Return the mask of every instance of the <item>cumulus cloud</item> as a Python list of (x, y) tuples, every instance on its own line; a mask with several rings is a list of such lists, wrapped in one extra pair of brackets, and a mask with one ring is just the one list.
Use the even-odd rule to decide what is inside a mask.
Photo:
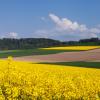
[(100, 37), (100, 25), (97, 25), (97, 27), (89, 28), (87, 25), (83, 24), (78, 23), (80, 22), (69, 20), (71, 19), (66, 18), (62, 18), (54, 14), (50, 13), (49, 16), (50, 21), (51, 21), (55, 24), (53, 25), (55, 26), (50, 29), (41, 29), (34, 32), (36, 38), (37, 37), (41, 37), (56, 39), (63, 40), (67, 41), (65, 40), (77, 40), (86, 38), (90, 38), (94, 37), (95, 38)]
[(94, 28), (90, 29), (90, 32), (95, 33), (100, 33), (100, 28)]
[(5, 33), (0, 37), (3, 38), (18, 38), (18, 33), (14, 32), (8, 32), (10, 33)]
[(82, 32), (88, 30), (86, 26), (87, 25), (79, 24), (79, 23), (75, 21), (76, 22), (73, 22), (67, 18), (60, 18), (54, 14), (49, 14), (50, 19), (54, 22), (57, 26), (58, 27), (62, 30), (73, 31), (81, 31)]
[(84, 38), (83, 37), (85, 38), (92, 37), (99, 37), (96, 35), (100, 33), (100, 27), (90, 28), (89, 28), (85, 25), (84, 24), (80, 24), (76, 21), (71, 21), (70, 19), (66, 18), (61, 18), (57, 16), (54, 14), (50, 13), (49, 16), (49, 18), (56, 24), (56, 28), (59, 32), (60, 30), (62, 34), (63, 32), (67, 35), (66, 36), (69, 34), (75, 33), (73, 35), (73, 36), (77, 35), (75, 36), (80, 36), (80, 38)]
[(17, 38), (18, 37), (18, 33), (14, 32), (10, 32), (9, 34), (8, 32), (8, 37), (13, 38)]

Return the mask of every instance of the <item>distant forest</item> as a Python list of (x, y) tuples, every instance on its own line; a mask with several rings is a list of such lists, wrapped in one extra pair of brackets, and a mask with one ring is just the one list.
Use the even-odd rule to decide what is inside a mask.
[(70, 46), (74, 45), (72, 46), (79, 45), (100, 45), (100, 39), (98, 38), (84, 39), (82, 39), (78, 41), (64, 41), (64, 42), (57, 40), (42, 38), (26, 38), (16, 39), (6, 38), (2, 38), (4, 39), (0, 39), (0, 50), (7, 50), (22, 49), (29, 49), (40, 48), (45, 47), (60, 46)]

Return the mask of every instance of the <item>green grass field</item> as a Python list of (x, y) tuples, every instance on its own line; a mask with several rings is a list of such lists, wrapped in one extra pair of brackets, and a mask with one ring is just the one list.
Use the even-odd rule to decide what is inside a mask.
[(18, 57), (23, 56), (36, 55), (41, 55), (54, 54), (62, 52), (69, 52), (76, 51), (76, 52), (81, 50), (50, 50), (36, 49), (28, 49), (26, 50), (10, 50), (6, 51), (8, 50), (2, 51), (0, 51), (0, 58), (4, 58), (9, 56)]
[(45, 62), (40, 64), (49, 64), (58, 65), (71, 66), (76, 66), (81, 67), (92, 68), (96, 68), (100, 69), (100, 62), (82, 62), (84, 61), (80, 62), (79, 61), (75, 62), (61, 62), (51, 63), (47, 63)]

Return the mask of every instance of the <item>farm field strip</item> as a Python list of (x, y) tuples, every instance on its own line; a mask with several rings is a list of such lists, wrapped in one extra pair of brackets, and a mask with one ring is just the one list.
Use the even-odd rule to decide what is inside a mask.
[(93, 62), (88, 62), (80, 61), (82, 62), (76, 61), (77, 62), (73, 61), (75, 62), (42, 62), (38, 64), (44, 64), (55, 65), (59, 65), (63, 66), (61, 65), (66, 66), (74, 66), (88, 68), (96, 68), (100, 69), (100, 62), (99, 61)]
[(4, 58), (9, 56), (18, 57), (24, 56), (35, 55), (43, 55), (54, 54), (64, 52), (73, 52), (73, 51), (77, 52), (81, 50), (66, 50), (68, 51), (64, 50), (50, 50), (36, 49), (26, 49), (24, 50), (8, 50), (0, 51), (0, 58)]
[(42, 55), (55, 54), (63, 52), (76, 52), (89, 50), (94, 49), (100, 48), (100, 46), (69, 46), (71, 47), (67, 46), (69, 47), (58, 47), (44, 48), (32, 49), (18, 50), (6, 50), (0, 51), (0, 58), (4, 58), (9, 56), (18, 57), (24, 56), (37, 55)]
[(53, 47), (47, 48), (43, 48), (41, 49), (48, 50), (90, 50), (100, 48), (100, 46), (66, 46), (64, 47)]
[(62, 99), (68, 100), (69, 99), (79, 99), (77, 100), (84, 99), (84, 100), (91, 99), (99, 99), (100, 97), (100, 69), (85, 68), (81, 68), (73, 66), (52, 65), (46, 64), (29, 63), (17, 61), (17, 62), (12, 60), (10, 57), (8, 60), (0, 60), (0, 73), (1, 71), (0, 78), (0, 100), (4, 100), (5, 98), (9, 100), (11, 99), (15, 100), (19, 98), (23, 100), (32, 100), (41, 99), (46, 100), (59, 99), (63, 100)]
[(31, 54), (31, 56), (21, 57), (16, 57), (13, 59), (17, 60), (34, 62), (34, 61), (41, 62), (70, 62), (75, 61), (73, 62), (78, 61), (83, 61), (87, 62), (100, 61), (100, 49), (94, 49), (92, 50), (85, 51), (73, 52), (64, 52), (56, 54), (41, 55), (36, 55), (32, 56)]

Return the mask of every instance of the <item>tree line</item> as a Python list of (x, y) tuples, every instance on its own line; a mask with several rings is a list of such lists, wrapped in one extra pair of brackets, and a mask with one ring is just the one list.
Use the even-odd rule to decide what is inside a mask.
[(0, 50), (7, 50), (22, 49), (30, 49), (39, 48), (46, 47), (59, 46), (63, 46), (78, 45), (100, 45), (100, 39), (98, 38), (84, 39), (82, 39), (78, 41), (62, 41), (64, 42), (57, 40), (42, 38), (22, 38), (18, 39), (6, 38), (2, 38), (4, 39), (0, 39)]

